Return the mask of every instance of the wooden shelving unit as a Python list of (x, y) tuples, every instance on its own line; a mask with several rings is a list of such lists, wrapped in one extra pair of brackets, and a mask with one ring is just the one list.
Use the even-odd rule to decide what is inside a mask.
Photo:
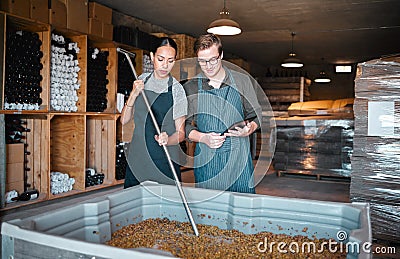
[(274, 113), (287, 113), (287, 110), (291, 103), (298, 102), (308, 101), (310, 96), (309, 87), (311, 84), (311, 80), (304, 77), (265, 77), (258, 80), (260, 85), (264, 90), (271, 104)]
[[(0, 65), (0, 78), (2, 82), (0, 92), (0, 145), (0, 182), (5, 183), (7, 161), (4, 129), (6, 116), (14, 116), (27, 121), (26, 127), (32, 131), (25, 133), (25, 142), (30, 152), (27, 156), (27, 165), (30, 169), (26, 174), (26, 181), (29, 182), (30, 187), (38, 190), (41, 196), (37, 199), (26, 202), (5, 203), (6, 184), (1, 184), (0, 194), (1, 198), (0, 211), (14, 208), (48, 200), (56, 199), (120, 184), (124, 181), (115, 179), (116, 157), (116, 143), (132, 133), (120, 125), (120, 114), (117, 109), (118, 59), (117, 46), (136, 53), (137, 74), (142, 73), (142, 59), (144, 51), (136, 48), (100, 38), (42, 23), (0, 11), (0, 37), (3, 43), (3, 47), (0, 51), (0, 57), (3, 61)], [(41, 60), (43, 67), (41, 71), (42, 79), (41, 84), (42, 90), (41, 94), (42, 104), (39, 110), (5, 110), (4, 105), (4, 87), (5, 75), (4, 62), (6, 54), (6, 40), (5, 35), (10, 31), (16, 31), (20, 30), (38, 33), (42, 42), (41, 49), (43, 56)], [(81, 52), (77, 53), (80, 69), (77, 76), (81, 86), (77, 91), (78, 99), (76, 112), (62, 112), (53, 110), (50, 105), (51, 93), (51, 84), (50, 80), (51, 68), (51, 32), (70, 38), (73, 42), (77, 42)], [(102, 112), (86, 112), (87, 94), (87, 53), (89, 47), (95, 47), (102, 51), (109, 51), (107, 73), (107, 108)], [(58, 194), (52, 194), (50, 176), (54, 171), (68, 174), (75, 179), (73, 190)], [(105, 175), (103, 184), (87, 187), (85, 185), (85, 174), (86, 168), (94, 168), (97, 172)]]

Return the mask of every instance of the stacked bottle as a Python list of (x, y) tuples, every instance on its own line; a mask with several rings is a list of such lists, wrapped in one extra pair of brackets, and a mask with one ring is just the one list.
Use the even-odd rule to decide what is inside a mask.
[(143, 73), (149, 73), (153, 72), (154, 68), (153, 63), (151, 61), (150, 55), (146, 54), (144, 54), (143, 57)]
[(95, 112), (100, 112), (104, 111), (107, 107), (107, 94), (108, 92), (107, 85), (109, 82), (107, 78), (108, 70), (107, 71), (109, 51), (101, 51), (96, 48), (89, 48), (88, 51), (87, 77), (87, 106), (85, 110)]
[(5, 76), (4, 99), (4, 109), (9, 110), (39, 110), (42, 103), (41, 95), (42, 89), (41, 85), (42, 77), (40, 73), (43, 67), (41, 60), (43, 53), (41, 49), (42, 42), (37, 33), (25, 31), (17, 31), (15, 32), (7, 32), (6, 39)]
[(78, 73), (80, 70), (79, 63), (77, 56), (80, 50), (77, 43), (68, 38), (53, 33), (51, 43), (51, 72), (50, 79), (51, 85), (50, 94), (50, 100), (51, 108), (56, 111), (75, 112), (78, 110), (77, 104), (78, 98), (77, 90), (80, 88), (80, 83), (78, 79)]
[[(125, 101), (127, 100), (132, 90), (134, 80), (135, 80), (133, 73), (128, 60), (127, 60), (125, 55), (118, 52), (118, 77), (117, 92), (123, 94), (125, 97)], [(135, 67), (135, 60), (130, 59), (132, 62)]]
[(66, 192), (71, 191), (75, 182), (75, 178), (70, 177), (68, 174), (59, 172), (51, 172), (50, 177), (51, 180), (50, 185), (50, 190), (53, 195)]
[(6, 143), (9, 144), (19, 143), (23, 143), (26, 138), (25, 133), (31, 131), (30, 129), (26, 127), (27, 122), (16, 117), (17, 116), (8, 115), (6, 116), (5, 117), (5, 129)]
[(126, 179), (125, 178), (127, 164), (126, 155), (125, 157), (124, 147), (125, 143), (118, 141), (117, 140), (116, 151), (116, 167), (115, 174), (116, 180)]
[(85, 186), (86, 187), (88, 187), (101, 184), (104, 182), (104, 177), (106, 176), (102, 173), (96, 173), (95, 169), (89, 168), (87, 170), (86, 168)]

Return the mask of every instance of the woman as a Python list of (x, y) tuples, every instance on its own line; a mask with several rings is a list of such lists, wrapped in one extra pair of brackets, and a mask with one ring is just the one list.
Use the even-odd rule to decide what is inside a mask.
[[(147, 180), (154, 181), (165, 184), (174, 184), (174, 177), (162, 145), (166, 145), (174, 165), (175, 170), (180, 181), (180, 167), (178, 163), (179, 151), (179, 143), (185, 138), (184, 124), (187, 113), (187, 102), (185, 92), (182, 86), (176, 79), (171, 76), (170, 72), (174, 66), (177, 53), (177, 46), (173, 39), (166, 37), (162, 37), (149, 54), (154, 67), (154, 72), (142, 74), (134, 83), (132, 91), (121, 113), (121, 122), (123, 125), (133, 119), (135, 126), (132, 139), (129, 147), (127, 156), (128, 164), (125, 179), (124, 188), (128, 188)], [(151, 106), (152, 111), (162, 134), (158, 135), (143, 98), (142, 92), (143, 90)]]

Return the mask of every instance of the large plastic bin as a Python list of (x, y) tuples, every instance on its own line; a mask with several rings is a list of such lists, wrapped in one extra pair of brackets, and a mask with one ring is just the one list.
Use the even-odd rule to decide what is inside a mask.
[[(142, 185), (119, 191), (114, 194), (103, 196), (74, 205), (46, 213), (21, 219), (14, 219), (3, 223), (1, 231), (2, 237), (2, 258), (25, 258), (27, 254), (35, 258), (50, 258), (49, 255), (56, 255), (60, 258), (166, 258), (167, 256), (160, 251), (149, 249), (122, 249), (104, 245), (111, 238), (111, 234), (124, 226), (142, 221), (149, 218), (167, 218), (175, 220), (188, 222), (187, 215), (182, 204), (176, 187), (147, 182)], [(371, 241), (371, 231), (368, 203), (341, 203), (276, 197), (253, 194), (243, 194), (187, 187), (183, 188), (196, 224), (205, 224), (214, 225), (224, 229), (236, 229), (248, 234), (266, 231), (291, 235), (304, 235), (310, 237), (338, 239), (338, 233), (348, 236), (347, 242), (360, 245), (360, 253), (351, 250), (346, 258), (370, 258), (370, 254), (363, 252), (362, 245)]]

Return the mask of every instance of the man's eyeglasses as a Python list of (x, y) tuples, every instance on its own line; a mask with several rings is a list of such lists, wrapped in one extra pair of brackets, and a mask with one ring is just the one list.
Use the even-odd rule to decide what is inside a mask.
[(218, 57), (214, 57), (207, 61), (207, 60), (198, 59), (198, 62), (200, 66), (206, 66), (208, 62), (211, 65), (216, 65), (218, 63), (220, 56), (216, 56)]

